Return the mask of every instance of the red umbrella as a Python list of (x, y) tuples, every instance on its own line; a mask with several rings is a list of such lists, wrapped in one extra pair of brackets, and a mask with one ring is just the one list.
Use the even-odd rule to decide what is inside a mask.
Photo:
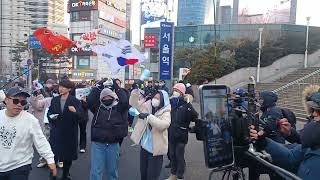
[(49, 52), (56, 55), (61, 53), (62, 52), (66, 49), (71, 47), (74, 43), (73, 41), (62, 35), (53, 33), (53, 32), (46, 28), (39, 28), (41, 29), (37, 29), (33, 34), (40, 42), (43, 47)]

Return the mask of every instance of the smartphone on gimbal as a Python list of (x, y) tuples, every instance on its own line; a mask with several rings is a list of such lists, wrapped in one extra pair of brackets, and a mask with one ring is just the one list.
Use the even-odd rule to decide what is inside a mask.
[(201, 118), (205, 123), (205, 127), (204, 150), (206, 165), (208, 168), (217, 169), (222, 169), (234, 165), (234, 154), (231, 122), (228, 116), (228, 98), (229, 90), (227, 86), (223, 85), (203, 85), (199, 87), (200, 102)]

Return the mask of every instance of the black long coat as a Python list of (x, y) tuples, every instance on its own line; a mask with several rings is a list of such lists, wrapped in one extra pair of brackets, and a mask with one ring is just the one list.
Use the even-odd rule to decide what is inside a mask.
[[(69, 160), (76, 160), (78, 156), (78, 124), (81, 119), (83, 115), (83, 110), (80, 101), (73, 96), (69, 95), (67, 99), (62, 113), (61, 108), (61, 102), (60, 104), (61, 97), (54, 97), (51, 102), (51, 106), (49, 108), (48, 113), (48, 117), (50, 124), (50, 136), (49, 141), (53, 151), (55, 155), (55, 159), (60, 161)], [(74, 106), (77, 112), (75, 113), (69, 111), (68, 106)], [(59, 114), (58, 118), (54, 120), (49, 117), (52, 114)]]

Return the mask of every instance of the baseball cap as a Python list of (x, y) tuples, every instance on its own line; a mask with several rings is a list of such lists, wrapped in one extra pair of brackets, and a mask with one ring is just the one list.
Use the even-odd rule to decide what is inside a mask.
[(27, 97), (30, 97), (30, 94), (27, 92), (29, 91), (27, 91), (21, 87), (12, 87), (6, 91), (6, 96), (14, 97), (19, 95), (23, 95)]

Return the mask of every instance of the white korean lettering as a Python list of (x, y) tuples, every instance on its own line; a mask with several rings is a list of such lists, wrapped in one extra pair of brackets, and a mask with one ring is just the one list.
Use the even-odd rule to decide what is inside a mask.
[(168, 44), (165, 44), (163, 47), (163, 53), (165, 54), (169, 54), (170, 50)]
[(167, 64), (169, 67), (170, 63), (170, 57), (162, 57), (163, 64)]

